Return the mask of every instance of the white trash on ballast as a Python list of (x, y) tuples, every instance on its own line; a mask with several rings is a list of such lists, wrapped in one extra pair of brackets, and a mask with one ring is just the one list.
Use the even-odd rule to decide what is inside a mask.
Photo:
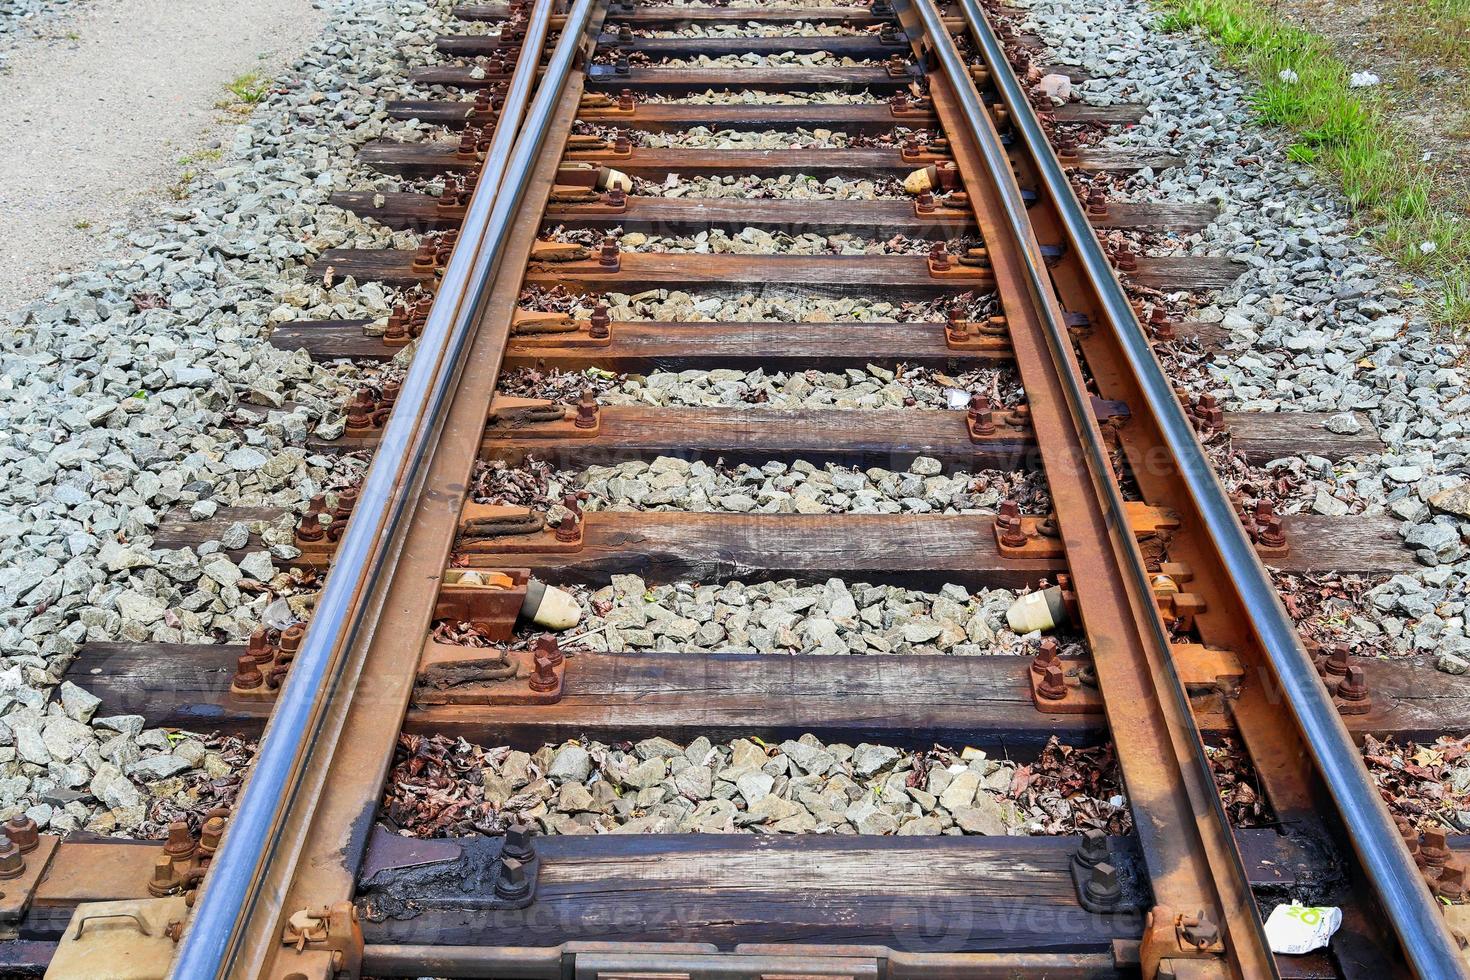
[(1325, 947), (1342, 923), (1342, 911), (1336, 907), (1310, 907), (1294, 902), (1288, 905), (1278, 905), (1271, 913), (1264, 926), (1271, 951), (1278, 954), (1301, 954)]

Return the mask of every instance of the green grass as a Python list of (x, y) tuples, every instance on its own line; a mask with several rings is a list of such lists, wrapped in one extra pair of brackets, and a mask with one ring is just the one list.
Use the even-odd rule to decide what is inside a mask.
[[(1437, 317), (1442, 323), (1463, 330), (1470, 322), (1470, 192), (1437, 184), (1434, 172), (1420, 162), (1421, 151), (1392, 125), (1390, 111), (1376, 90), (1349, 88), (1350, 69), (1336, 57), (1327, 39), (1284, 21), (1266, 7), (1249, 0), (1158, 0), (1163, 10), (1159, 25), (1172, 32), (1198, 28), (1223, 49), (1226, 58), (1252, 75), (1259, 85), (1251, 100), (1259, 122), (1291, 132), (1293, 140), (1287, 151), (1289, 158), (1334, 172), (1359, 221), (1373, 230), (1381, 247), (1409, 270), (1440, 283)], [(1443, 8), (1446, 13), (1470, 19), (1470, 0), (1407, 0), (1412, 7)]]
[(236, 77), (225, 85), (226, 90), (234, 97), (231, 101), (219, 103), (219, 108), (234, 108), (255, 106), (266, 98), (270, 90), (270, 81), (256, 72), (248, 72)]

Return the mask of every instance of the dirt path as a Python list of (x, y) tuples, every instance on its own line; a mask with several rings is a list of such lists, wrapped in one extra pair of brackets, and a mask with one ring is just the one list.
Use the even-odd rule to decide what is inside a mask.
[(50, 26), (45, 36), (24, 42), (9, 54), (0, 106), (0, 228), (0, 318), (42, 295), (53, 275), (95, 262), (108, 227), (141, 210), (172, 202), (169, 191), (192, 164), (180, 161), (201, 152), (211, 140), (230, 139), (230, 116), (215, 106), (230, 97), (225, 85), (248, 72), (271, 77), (319, 33), (326, 16), (308, 0), (254, 0), (246, 5), (228, 0), (98, 0)]

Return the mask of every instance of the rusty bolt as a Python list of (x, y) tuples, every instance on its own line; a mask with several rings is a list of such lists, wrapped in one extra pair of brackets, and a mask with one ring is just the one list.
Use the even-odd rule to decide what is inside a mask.
[(155, 897), (164, 897), (176, 891), (180, 884), (181, 878), (175, 867), (173, 859), (165, 854), (160, 854), (155, 861), (151, 877), (147, 885), (148, 892)]
[(557, 527), (555, 534), (556, 540), (567, 543), (576, 541), (579, 535), (579, 528), (582, 518), (582, 513), (580, 505), (575, 494), (566, 494), (563, 500), (563, 505), (568, 513)]
[(1271, 548), (1280, 548), (1286, 545), (1286, 539), (1280, 518), (1275, 514), (1274, 507), (1269, 500), (1262, 499), (1257, 502), (1254, 516), (1257, 529), (1257, 542), (1263, 546)]
[(1013, 498), (1006, 498), (999, 506), (996, 521), (1002, 532), (1001, 543), (1008, 547), (1017, 548), (1024, 547), (1027, 542), (1028, 538), (1023, 529), (1018, 503)]
[(1423, 835), (1423, 840), (1421, 851), (1429, 866), (1437, 868), (1444, 867), (1450, 856), (1450, 852), (1447, 842), (1447, 833), (1442, 829), (1427, 829)]
[(22, 854), (29, 853), (37, 848), (39, 844), (39, 836), (37, 823), (26, 815), (22, 814), (7, 820), (3, 828), (5, 834), (18, 848)]
[(929, 261), (931, 268), (935, 271), (946, 271), (952, 268), (952, 263), (946, 242), (936, 242), (931, 245), (929, 253)]
[(574, 424), (574, 428), (585, 429), (597, 428), (598, 423), (599, 406), (591, 389), (584, 389), (577, 403)]
[(530, 892), (530, 882), (525, 872), (523, 863), (515, 858), (505, 857), (502, 861), (502, 871), (494, 886), (496, 897), (511, 900), (524, 897)]
[(631, 27), (627, 25), (623, 25), (618, 28), (618, 41), (625, 44), (630, 43), (634, 40), (634, 36)]
[(1351, 655), (1348, 647), (1345, 643), (1334, 642), (1328, 648), (1327, 655), (1323, 663), (1323, 673), (1340, 678), (1347, 676), (1351, 662)]
[(1109, 212), (1109, 204), (1106, 196), (1102, 191), (1094, 189), (1088, 193), (1086, 205), (1087, 215), (1095, 217), (1105, 217)]
[(1059, 663), (1053, 663), (1046, 667), (1045, 671), (1037, 687), (1037, 694), (1045, 700), (1056, 701), (1064, 699), (1067, 694), (1067, 689), (1063, 670)]
[(1057, 155), (1060, 161), (1067, 163), (1075, 162), (1078, 156), (1078, 145), (1075, 139), (1070, 137), (1064, 137), (1059, 142), (1057, 148)]
[(224, 817), (216, 815), (207, 819), (201, 828), (199, 851), (205, 857), (212, 856), (218, 849), (224, 832), (226, 823)]
[(559, 647), (559, 643), (554, 635), (544, 634), (533, 643), (533, 649), (538, 655), (545, 654), (555, 666), (561, 664), (565, 658)]
[(247, 643), (246, 654), (253, 662), (258, 664), (268, 662), (274, 659), (275, 652), (270, 642), (270, 631), (265, 627), (260, 627), (253, 631)]
[(947, 321), (946, 330), (950, 337), (956, 340), (963, 340), (968, 338), (970, 325), (962, 305), (957, 303), (950, 307), (947, 313)]
[(1039, 677), (1044, 676), (1047, 668), (1058, 661), (1060, 644), (1054, 637), (1047, 637), (1042, 639), (1030, 667), (1031, 672)]
[(620, 247), (617, 239), (610, 236), (603, 239), (599, 250), (598, 258), (599, 264), (605, 268), (617, 268), (619, 264)]
[(0, 834), (0, 879), (13, 879), (23, 874), (25, 870), (25, 862), (21, 851), (8, 836)]
[(1091, 873), (1085, 887), (1085, 895), (1094, 904), (1104, 907), (1111, 906), (1121, 898), (1122, 892), (1116, 868), (1105, 860), (1092, 866)]
[[(456, 154), (462, 158), (473, 157), (478, 153), (478, 133), (475, 127), (469, 125), (461, 134)], [(452, 201), (454, 196), (447, 194), (440, 198), (440, 206), (444, 203), (446, 199)]]
[(505, 832), (502, 853), (505, 857), (511, 858), (521, 862), (528, 862), (534, 858), (534, 847), (531, 826), (523, 821), (517, 820), (509, 825)]
[(338, 493), (333, 513), (333, 517), (340, 518), (349, 517), (357, 504), (358, 493), (356, 489), (346, 489)]
[(1084, 833), (1083, 837), (1078, 849), (1074, 855), (1074, 860), (1081, 864), (1091, 868), (1095, 868), (1106, 861), (1110, 857), (1106, 836), (1103, 831), (1096, 829), (1090, 829)]
[(996, 430), (990, 399), (982, 393), (974, 393), (971, 397), (968, 412), (968, 419), (970, 426), (975, 433), (982, 435), (993, 434)]
[(380, 401), (385, 408), (390, 408), (396, 401), (401, 390), (401, 383), (395, 380), (384, 381), (381, 387), (381, 396)]
[(537, 653), (533, 658), (534, 670), (529, 682), (530, 690), (543, 693), (555, 690), (558, 683), (554, 665), (550, 657), (543, 653)]
[(188, 823), (184, 821), (175, 821), (168, 824), (167, 839), (163, 849), (165, 854), (176, 860), (186, 860), (196, 852), (197, 845), (190, 832)]
[(626, 191), (621, 187), (612, 187), (606, 193), (605, 204), (614, 209), (622, 209), (626, 207), (627, 199)]
[[(615, 153), (622, 154), (628, 154), (631, 150), (631, 141), (628, 135), (619, 132), (613, 139), (613, 149)], [(619, 194), (623, 193), (622, 188), (615, 188)]]
[(1445, 865), (1435, 884), (1435, 889), (1441, 897), (1451, 902), (1459, 901), (1465, 895), (1465, 870), (1463, 866), (1457, 863), (1450, 863)]
[(303, 541), (319, 541), (326, 532), (322, 525), (322, 511), (326, 511), (326, 498), (318, 493), (306, 507), (306, 514), (301, 515), (301, 521), (295, 528), (295, 536)]
[(1135, 272), (1138, 267), (1136, 258), (1128, 245), (1124, 243), (1119, 245), (1114, 254), (1115, 265), (1121, 272)]
[(906, 112), (910, 107), (910, 100), (907, 94), (903, 92), (896, 92), (890, 98), (889, 103), (891, 111), (898, 112)]
[(634, 94), (631, 89), (623, 89), (618, 96), (618, 108), (622, 111), (630, 111), (634, 109), (636, 105), (636, 100)]
[(1007, 423), (1012, 428), (1024, 430), (1030, 426), (1031, 414), (1028, 402), (1022, 401), (1014, 405), (1009, 411)]
[(433, 270), (435, 264), (436, 252), (434, 244), (429, 241), (421, 241), (412, 260), (412, 269), (417, 272), (428, 272)]
[(917, 214), (928, 214), (933, 212), (936, 208), (935, 197), (932, 191), (926, 190), (920, 193), (916, 199), (915, 209)]
[(1155, 306), (1151, 311), (1149, 317), (1149, 325), (1154, 338), (1161, 341), (1171, 341), (1177, 338), (1173, 323), (1168, 317), (1163, 308)]
[(243, 691), (252, 690), (262, 685), (264, 681), (264, 675), (253, 658), (246, 654), (238, 657), (236, 670), (231, 682), (233, 687)]
[(1199, 428), (1207, 432), (1219, 432), (1225, 429), (1224, 415), (1215, 396), (1206, 392), (1200, 396), (1194, 408), (1193, 414)]
[(599, 301), (594, 307), (590, 320), (590, 326), (589, 335), (595, 339), (607, 339), (610, 335), (610, 317), (608, 304)]
[(376, 402), (370, 389), (361, 386), (346, 407), (346, 425), (348, 429), (366, 429), (371, 427), (372, 420), (371, 416), (376, 407)]
[(383, 336), (385, 341), (403, 341), (407, 339), (408, 333), (404, 315), (396, 309), (389, 317)]
[(305, 637), (306, 628), (303, 624), (297, 623), (289, 626), (282, 632), (279, 647), (282, 661), (289, 661), (299, 649)]
[(1188, 915), (1181, 917), (1179, 932), (1181, 940), (1200, 949), (1206, 949), (1219, 941), (1219, 930), (1208, 910), (1201, 909), (1192, 916)]

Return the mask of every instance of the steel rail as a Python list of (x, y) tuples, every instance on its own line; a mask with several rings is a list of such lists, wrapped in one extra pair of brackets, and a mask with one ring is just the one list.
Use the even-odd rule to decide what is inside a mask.
[[(1174, 754), (1181, 769), (1184, 795), (1192, 811), (1209, 887), (1213, 888), (1232, 973), (1239, 976), (1277, 975), (1252, 892), (1193, 717), (1187, 691), (1168, 652), (1169, 639), (1154, 605), (1148, 572), (1139, 553), (1108, 451), (1095, 426), (1089, 394), (1079, 374), (1067, 367), (1073, 355), (1072, 342), (1046, 269), (1008, 156), (990, 126), (989, 117), (967, 67), (952, 40), (934, 0), (908, 0), (922, 22), (932, 54), (943, 71), (999, 199), (1006, 232), (1015, 243), (1024, 268), (1025, 285), (1070, 416), (1082, 457), (1071, 462), (1084, 468), (1093, 489), (1131, 600), (1139, 611), (1133, 621), (1146, 632), (1140, 639)], [(1180, 807), (1172, 807), (1175, 819), (1155, 828), (1158, 833), (1183, 834)], [(1225, 857), (1224, 868), (1208, 860), (1211, 854)], [(1151, 875), (1164, 870), (1150, 863)], [(1145, 821), (1136, 820), (1141, 834)]]
[(1003, 48), (975, 0), (958, 0), (977, 47), (992, 70), (991, 76), (1033, 158), (1082, 265), (1105, 310), (1120, 347), (1204, 523), (1204, 529), (1241, 596), (1251, 628), (1259, 640), (1358, 855), (1411, 965), (1419, 976), (1436, 979), (1468, 975), (1458, 948), (1368, 773), (1358, 751), (1318, 674), (1220, 483), (1132, 311), (1130, 304), (1111, 268), (1026, 95), (1011, 71)]
[(275, 854), (284, 812), (294, 803), (305, 759), (316, 746), (328, 701), (353, 694), (340, 684), (350, 650), (372, 633), (361, 612), (387, 579), (399, 553), (396, 544), (425, 463), (432, 455), (467, 347), (476, 330), (512, 224), (591, 14), (594, 0), (578, 0), (567, 16), (557, 43), (537, 86), (537, 70), (550, 26), (554, 0), (536, 0), (512, 78), (459, 239), (444, 272), (439, 291), (371, 465), (304, 640), (277, 701), (249, 777), (199, 895), (169, 975), (180, 980), (225, 977), (239, 951), (242, 928), (260, 904), (262, 871)]

